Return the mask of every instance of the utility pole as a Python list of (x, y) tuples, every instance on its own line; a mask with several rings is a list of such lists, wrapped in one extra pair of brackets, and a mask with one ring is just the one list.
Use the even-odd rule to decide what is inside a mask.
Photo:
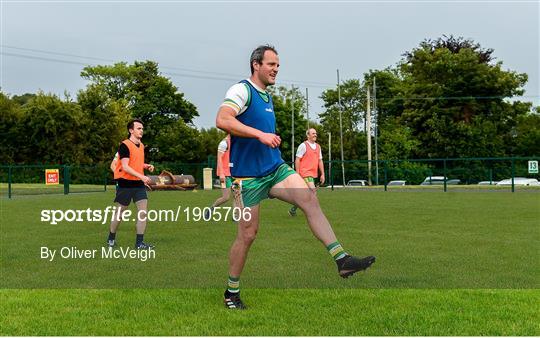
[(342, 183), (344, 187), (345, 185), (345, 175), (344, 162), (343, 141), (343, 137), (342, 116), (342, 109), (341, 100), (340, 89), (340, 85), (339, 68), (337, 71), (338, 93), (339, 116), (340, 132), (340, 143), (341, 157), (342, 179)]
[(372, 186), (371, 175), (371, 166), (372, 168), (371, 161), (371, 124), (370, 91), (370, 87), (368, 83), (367, 92), (367, 98), (366, 119), (366, 125), (367, 147), (368, 169), (368, 184)]
[(305, 130), (309, 130), (309, 104), (308, 93), (308, 89), (306, 86), (306, 115), (307, 125), (307, 129)]
[[(294, 149), (295, 145), (295, 141), (294, 124), (294, 93), (295, 95), (294, 88), (295, 90), (294, 85), (291, 85), (292, 89), (291, 98), (291, 112), (292, 124), (291, 149), (291, 166), (294, 167), (295, 159)], [(296, 169), (298, 168), (293, 168)]]
[(328, 176), (329, 182), (331, 185), (333, 191), (333, 187), (334, 189), (332, 174), (332, 159), (331, 140), (331, 132), (329, 132), (328, 137), (328, 147), (329, 155), (328, 153), (329, 165)]
[(376, 92), (376, 77), (374, 77), (373, 89), (374, 113), (374, 118), (375, 124), (374, 128), (375, 150), (375, 159), (376, 171), (375, 173), (376, 175), (375, 179), (377, 187), (379, 184), (379, 179), (378, 152), (378, 113), (377, 109)]

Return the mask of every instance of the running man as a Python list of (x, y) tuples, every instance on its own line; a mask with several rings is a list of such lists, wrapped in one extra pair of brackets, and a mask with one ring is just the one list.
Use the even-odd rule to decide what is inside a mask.
[[(319, 184), (323, 185), (325, 181), (324, 167), (321, 147), (316, 143), (317, 137), (317, 131), (313, 128), (311, 128), (306, 131), (307, 141), (300, 144), (296, 152), (295, 167), (296, 170), (304, 180), (310, 189), (316, 194), (316, 189), (315, 180), (319, 178)], [(289, 216), (296, 216), (296, 211), (297, 207), (295, 204), (289, 211)]]
[(129, 134), (129, 138), (125, 140), (120, 144), (118, 152), (119, 157), (114, 172), (114, 177), (117, 182), (116, 196), (114, 202), (117, 202), (117, 208), (110, 225), (110, 230), (107, 242), (108, 247), (114, 247), (116, 244), (116, 232), (121, 220), (118, 214), (126, 210), (132, 200), (136, 205), (138, 210), (136, 227), (137, 233), (136, 237), (135, 248), (140, 249), (149, 249), (154, 247), (143, 241), (146, 227), (147, 195), (145, 185), (151, 183), (151, 179), (144, 175), (144, 170), (154, 171), (154, 165), (144, 163), (144, 145), (141, 141), (143, 134), (144, 127), (142, 121), (138, 119), (131, 120), (127, 127)]
[(231, 173), (233, 177), (233, 192), (237, 207), (250, 207), (251, 218), (242, 218), (238, 224), (238, 232), (229, 252), (229, 275), (227, 288), (224, 294), (224, 305), (230, 309), (244, 309), (245, 307), (240, 297), (240, 277), (250, 248), (256, 236), (259, 226), (259, 218), (260, 202), (269, 197), (274, 197), (299, 207), (305, 214), (311, 231), (325, 246), (331, 256), (336, 262), (339, 275), (345, 278), (369, 267), (375, 261), (375, 257), (371, 256), (360, 258), (348, 255), (337, 239), (319, 204), (317, 197), (313, 194), (304, 181), (291, 167), (284, 163), (279, 148), (282, 139), (276, 134), (276, 123), (271, 96), (266, 91), (267, 86), (274, 85), (279, 67), (279, 60), (277, 52), (273, 46), (258, 46), (251, 54), (250, 62), (251, 74), (250, 78), (233, 85), (227, 92), (225, 99), (218, 111), (216, 121), (217, 127), (231, 134)]
[(220, 181), (222, 192), (222, 196), (214, 201), (210, 209), (210, 210), (206, 209), (207, 211), (205, 217), (206, 219), (210, 219), (211, 215), (211, 210), (225, 203), (229, 200), (231, 195), (230, 190), (232, 183), (230, 168), (230, 135), (228, 135), (218, 144), (217, 159), (217, 166), (216, 171)]

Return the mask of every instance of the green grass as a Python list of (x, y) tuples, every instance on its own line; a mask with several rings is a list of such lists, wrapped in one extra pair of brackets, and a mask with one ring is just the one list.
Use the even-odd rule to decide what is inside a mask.
[[(99, 248), (105, 241), (108, 225), (88, 222), (49, 224), (40, 221), (41, 209), (104, 209), (114, 198), (113, 192), (69, 195), (50, 195), (0, 200), (1, 248), (0, 334), (7, 335), (539, 335), (540, 265), (540, 194), (532, 192), (515, 193), (404, 191), (389, 192), (349, 190), (323, 191), (319, 192), (321, 204), (346, 250), (357, 255), (375, 254), (378, 260), (369, 271), (343, 281), (338, 277), (333, 263), (321, 244), (312, 236), (301, 213), (295, 219), (286, 216), (287, 204), (274, 200), (263, 202), (261, 227), (241, 280), (244, 300), (251, 309), (240, 314), (222, 309), (221, 296), (227, 275), (227, 253), (236, 231), (234, 222), (154, 222), (149, 224), (146, 239), (156, 244), (157, 258), (146, 262), (134, 260), (57, 260), (50, 262), (39, 259), (39, 246), (59, 247)], [(179, 206), (204, 207), (218, 196), (219, 192), (153, 192), (149, 194), (150, 209), (175, 209)], [(121, 225), (118, 235), (119, 245), (133, 245), (134, 222)]]
[(225, 310), (220, 303), (222, 289), (160, 290), (137, 290), (5, 290), (1, 292), (0, 324), (3, 335), (98, 335), (102, 336), (117, 335), (281, 335), (355, 335), (420, 335), (473, 336), (518, 335), (537, 336), (540, 332), (540, 293), (536, 290), (420, 290), (388, 289), (384, 290), (250, 289), (244, 297), (250, 308), (243, 312)]
[[(61, 194), (64, 194), (64, 187), (63, 183), (54, 185), (47, 185), (43, 183), (11, 183), (11, 192), (12, 198), (21, 197), (27, 195)], [(103, 184), (70, 184), (70, 193), (93, 192), (103, 192), (105, 188)], [(8, 183), (0, 183), (0, 198), (8, 198)], [(108, 185), (107, 190), (114, 190), (114, 185)]]

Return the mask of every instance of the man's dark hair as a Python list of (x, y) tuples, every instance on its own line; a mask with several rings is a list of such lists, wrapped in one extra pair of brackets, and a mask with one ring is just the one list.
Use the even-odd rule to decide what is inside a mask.
[(134, 128), (134, 123), (138, 122), (139, 123), (143, 125), (142, 119), (141, 121), (139, 118), (136, 118), (132, 120), (128, 123), (127, 127), (128, 133), (128, 138), (130, 134), (129, 130)]
[(273, 52), (277, 55), (278, 55), (278, 53), (275, 48), (275, 47), (268, 44), (266, 45), (261, 45), (256, 48), (252, 53), (250, 59), (250, 64), (251, 74), (255, 73), (254, 72), (253, 63), (256, 62), (260, 65), (262, 63), (265, 51), (269, 50)]

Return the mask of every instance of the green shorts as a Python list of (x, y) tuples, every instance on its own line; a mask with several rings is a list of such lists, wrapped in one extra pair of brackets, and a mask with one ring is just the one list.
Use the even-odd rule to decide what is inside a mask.
[(224, 182), (221, 182), (221, 187), (222, 189), (226, 189), (231, 188), (232, 184), (232, 177), (230, 176), (226, 176)]
[(232, 187), (238, 207), (251, 207), (259, 204), (263, 200), (269, 198), (269, 193), (272, 187), (286, 179), (289, 176), (296, 173), (290, 166), (285, 163), (283, 163), (272, 173), (266, 176), (257, 178), (235, 178)]
[(308, 183), (310, 182), (315, 183), (315, 178), (311, 177), (304, 177), (304, 181), (307, 183)]

